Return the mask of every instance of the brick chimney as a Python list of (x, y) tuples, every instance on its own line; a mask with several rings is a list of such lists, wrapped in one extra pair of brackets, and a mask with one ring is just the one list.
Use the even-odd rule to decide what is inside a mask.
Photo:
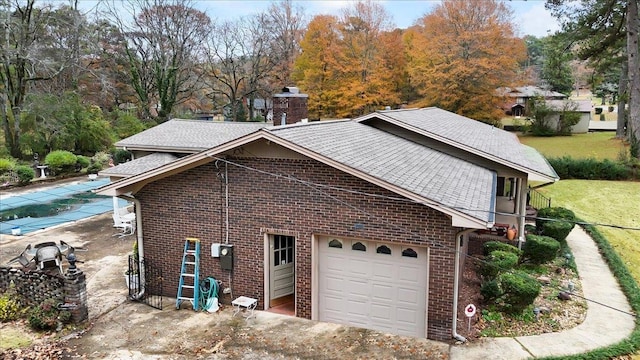
[(284, 87), (281, 93), (273, 95), (273, 121), (274, 125), (294, 124), (295, 123), (308, 120), (308, 107), (307, 109), (308, 94), (300, 94), (298, 87)]

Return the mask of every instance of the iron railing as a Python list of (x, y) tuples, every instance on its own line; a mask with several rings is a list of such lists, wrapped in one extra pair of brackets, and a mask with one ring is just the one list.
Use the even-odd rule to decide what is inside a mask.
[(544, 208), (551, 207), (551, 199), (546, 197), (541, 193), (536, 190), (536, 189), (529, 187), (528, 197), (528, 201), (527, 205), (532, 207), (536, 209), (540, 209)]

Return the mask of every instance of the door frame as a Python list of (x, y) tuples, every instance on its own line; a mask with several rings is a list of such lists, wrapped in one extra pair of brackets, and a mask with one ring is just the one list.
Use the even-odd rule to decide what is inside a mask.
[(267, 310), (270, 308), (271, 298), (270, 292), (271, 292), (270, 286), (271, 262), (271, 251), (270, 246), (272, 237), (275, 235), (279, 235), (290, 236), (294, 238), (293, 246), (294, 272), (294, 291), (293, 295), (294, 301), (294, 307), (297, 307), (296, 298), (297, 300), (297, 263), (298, 265), (297, 256), (297, 250), (296, 243), (298, 239), (298, 234), (295, 232), (283, 230), (274, 230), (271, 229), (263, 232), (264, 252), (263, 251), (264, 261), (263, 275), (264, 282), (263, 286), (265, 290), (263, 295), (264, 299), (263, 304), (264, 302), (263, 310)]

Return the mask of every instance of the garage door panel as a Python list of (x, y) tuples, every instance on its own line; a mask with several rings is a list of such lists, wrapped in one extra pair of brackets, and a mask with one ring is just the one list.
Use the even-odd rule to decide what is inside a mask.
[(393, 286), (389, 284), (372, 284), (372, 299), (379, 303), (387, 305), (392, 305), (394, 301), (395, 296), (394, 295), (395, 290)]
[(344, 285), (345, 281), (342, 277), (337, 277), (330, 275), (326, 275), (325, 280), (325, 287), (324, 285), (325, 290), (330, 291), (334, 291), (341, 292), (343, 291), (345, 287)]
[(373, 303), (371, 306), (371, 310), (370, 314), (371, 318), (379, 321), (385, 322), (385, 321), (390, 323), (393, 322), (392, 308), (388, 306), (382, 306), (378, 304)]
[[(357, 326), (397, 334), (421, 337), (425, 336), (427, 273), (427, 258), (425, 249), (411, 247), (418, 254), (417, 258), (402, 256), (403, 247), (389, 244), (382, 246), (378, 243), (369, 241), (358, 241), (366, 247), (366, 251), (352, 250), (348, 242), (344, 242), (345, 247), (341, 249), (328, 247), (328, 239), (322, 239), (319, 244), (319, 320)], [(392, 254), (376, 253), (377, 247)]]
[(397, 297), (396, 298), (398, 303), (408, 303), (413, 304), (417, 303), (420, 298), (424, 298), (425, 294), (420, 295), (417, 289), (411, 288), (402, 288), (398, 287), (396, 290)]
[(348, 268), (352, 276), (353, 275), (363, 277), (368, 277), (371, 273), (372, 270), (369, 261), (366, 259), (350, 259), (348, 262)]

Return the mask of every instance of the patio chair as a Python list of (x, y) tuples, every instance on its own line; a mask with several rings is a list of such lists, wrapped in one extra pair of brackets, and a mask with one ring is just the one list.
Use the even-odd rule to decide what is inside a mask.
[(112, 216), (114, 222), (113, 226), (122, 230), (122, 232), (112, 236), (118, 236), (122, 237), (128, 235), (134, 234), (134, 230), (135, 214), (133, 217), (124, 215), (124, 217), (117, 213), (113, 213)]
[(17, 256), (11, 259), (7, 262), (7, 265), (17, 262), (22, 266), (26, 268), (31, 262), (31, 259), (27, 257), (28, 253), (31, 249), (31, 244), (29, 244), (22, 253), (21, 253)]
[(62, 264), (62, 256), (60, 250), (57, 245), (54, 244), (53, 246), (46, 246), (37, 248), (35, 259), (39, 270), (47, 270), (56, 268), (59, 269), (61, 275), (63, 273)]

